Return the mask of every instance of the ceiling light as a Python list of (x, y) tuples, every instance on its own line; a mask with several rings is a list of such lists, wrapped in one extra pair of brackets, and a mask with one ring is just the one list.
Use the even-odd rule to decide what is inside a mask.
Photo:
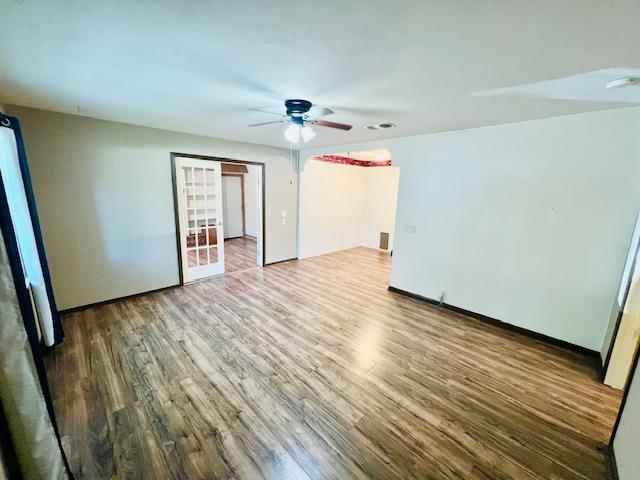
[(634, 77), (628, 77), (624, 78), (621, 78), (607, 83), (606, 86), (607, 89), (612, 89), (621, 88), (629, 86), (636, 85), (640, 86), (640, 78)]
[(301, 128), (300, 125), (296, 124), (292, 124), (285, 130), (284, 135), (286, 139), (287, 140), (292, 143), (298, 143), (300, 139), (300, 132)]
[(304, 126), (300, 131), (300, 132), (305, 143), (311, 140), (316, 136), (316, 132), (310, 127), (308, 126)]

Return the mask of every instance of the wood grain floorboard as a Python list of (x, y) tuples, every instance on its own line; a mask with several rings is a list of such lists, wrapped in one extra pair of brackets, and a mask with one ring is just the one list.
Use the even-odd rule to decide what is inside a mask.
[(620, 393), (599, 383), (594, 360), (493, 325), (386, 291), (391, 259), (378, 251), (360, 248), (323, 256), (277, 264), (71, 313), (65, 316), (66, 341), (46, 358), (64, 445), (77, 478), (364, 479), (602, 479), (607, 477), (602, 447), (607, 443), (620, 401)]
[(229, 239), (224, 241), (225, 257), (225, 271), (229, 273), (249, 269), (257, 266), (257, 245), (256, 240), (246, 237), (242, 237), (240, 238)]

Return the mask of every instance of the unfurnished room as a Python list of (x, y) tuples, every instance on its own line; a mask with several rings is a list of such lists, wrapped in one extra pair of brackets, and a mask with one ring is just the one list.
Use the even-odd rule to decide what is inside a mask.
[(640, 1), (438, 1), (427, 0), (229, 1), (0, 0), (0, 479), (104, 479), (507, 479), (636, 480), (640, 478), (640, 109)]

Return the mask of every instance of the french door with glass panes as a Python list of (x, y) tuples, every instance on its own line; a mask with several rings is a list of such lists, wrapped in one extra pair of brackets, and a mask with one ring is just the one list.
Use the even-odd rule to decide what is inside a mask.
[(180, 233), (182, 278), (185, 283), (224, 273), (224, 244), (221, 179), (221, 162), (181, 157), (175, 157), (176, 192)]

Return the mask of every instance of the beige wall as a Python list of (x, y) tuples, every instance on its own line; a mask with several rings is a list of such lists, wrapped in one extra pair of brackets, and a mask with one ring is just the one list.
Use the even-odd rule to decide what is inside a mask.
[[(141, 127), (31, 109), (9, 106), (8, 111), (20, 120), (26, 147), (58, 308), (63, 309), (133, 294), (176, 284), (179, 278), (176, 245), (170, 152), (216, 156), (266, 163), (266, 263), (296, 258), (297, 174), (286, 150)], [(286, 224), (281, 222), (282, 210), (287, 210)]]
[(372, 248), (379, 248), (380, 231), (390, 233), (389, 242), (389, 250), (393, 249), (393, 244), (399, 180), (399, 168), (393, 167), (372, 167), (361, 169), (364, 176), (364, 196), (360, 245)]

